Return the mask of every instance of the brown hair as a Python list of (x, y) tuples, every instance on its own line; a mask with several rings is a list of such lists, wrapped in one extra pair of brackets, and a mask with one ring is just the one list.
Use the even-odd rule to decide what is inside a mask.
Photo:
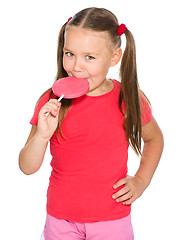
[[(126, 138), (128, 142), (133, 148), (137, 154), (141, 153), (141, 133), (142, 129), (141, 122), (141, 111), (139, 93), (139, 89), (137, 77), (136, 60), (136, 55), (135, 44), (133, 36), (127, 28), (125, 31), (126, 41), (126, 47), (122, 59), (120, 70), (121, 84), (121, 88), (119, 96), (119, 107), (121, 111), (124, 116), (124, 121), (123, 126), (126, 132)], [(66, 72), (63, 67), (63, 58), (64, 36), (65, 30), (70, 26), (79, 26), (86, 29), (90, 29), (96, 31), (107, 31), (110, 35), (112, 42), (117, 49), (121, 46), (121, 37), (117, 33), (119, 25), (118, 21), (115, 15), (111, 12), (103, 8), (87, 8), (77, 13), (69, 22), (64, 24), (61, 29), (59, 35), (58, 41), (57, 60), (58, 71), (57, 72), (56, 80), (68, 76)], [(72, 100), (68, 99), (62, 99), (62, 105), (59, 117), (59, 123), (57, 129), (57, 137), (58, 135), (58, 131), (59, 129), (62, 135), (61, 126), (70, 106), (72, 105)], [(122, 108), (122, 100), (125, 104), (125, 112)]]

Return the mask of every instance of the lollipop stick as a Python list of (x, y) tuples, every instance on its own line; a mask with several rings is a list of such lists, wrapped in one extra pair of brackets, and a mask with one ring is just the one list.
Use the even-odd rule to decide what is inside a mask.
[[(60, 100), (65, 96), (63, 95), (62, 94), (58, 100), (58, 101), (62, 101)], [(49, 112), (48, 112), (44, 115), (47, 116), (51, 113)]]
[(61, 101), (61, 100), (64, 96), (65, 95), (61, 95), (61, 97), (57, 100), (60, 101)]

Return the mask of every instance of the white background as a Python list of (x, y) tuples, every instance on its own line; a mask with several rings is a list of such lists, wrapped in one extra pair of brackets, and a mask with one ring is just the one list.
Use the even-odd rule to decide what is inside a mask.
[[(1, 165), (0, 184), (0, 238), (4, 240), (16, 239), (23, 240), (35, 240), (39, 239), (44, 226), (46, 213), (46, 195), (51, 167), (49, 150), (47, 151), (44, 162), (40, 170), (32, 176), (26, 176), (20, 171), (18, 165), (18, 155), (28, 136), (31, 127), (29, 122), (33, 113), (35, 104), (40, 95), (53, 84), (56, 74), (56, 57), (58, 33), (63, 23), (77, 12), (84, 8), (93, 6), (106, 8), (115, 13), (121, 23), (125, 23), (134, 36), (136, 40), (138, 76), (141, 88), (146, 94), (152, 103), (153, 114), (162, 130), (165, 138), (165, 146), (162, 158), (151, 184), (141, 197), (132, 205), (132, 218), (135, 236), (136, 240), (182, 239), (182, 219), (183, 209), (182, 204), (183, 200), (182, 187), (182, 137), (183, 133), (182, 120), (182, 84), (183, 80), (182, 67), (183, 46), (182, 24), (183, 20), (182, 13), (182, 2), (177, 0), (172, 1), (166, 0), (143, 1), (121, 0), (112, 1), (96, 0), (61, 1), (35, 0), (28, 1), (18, 0), (8, 0), (0, 2), (0, 79), (1, 83), (0, 104), (1, 149), (0, 161)], [(134, 174), (140, 161), (130, 149), (129, 156), (129, 174)], [(109, 74), (109, 78), (118, 78), (118, 69), (114, 68)], [(123, 49), (126, 43), (123, 38)]]

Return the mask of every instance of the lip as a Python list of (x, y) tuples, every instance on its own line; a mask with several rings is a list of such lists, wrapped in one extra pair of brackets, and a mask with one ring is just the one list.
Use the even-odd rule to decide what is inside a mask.
[(79, 75), (71, 73), (71, 76), (78, 78), (83, 78), (88, 80), (90, 78), (87, 76), (85, 76), (81, 74), (82, 75), (77, 74)]

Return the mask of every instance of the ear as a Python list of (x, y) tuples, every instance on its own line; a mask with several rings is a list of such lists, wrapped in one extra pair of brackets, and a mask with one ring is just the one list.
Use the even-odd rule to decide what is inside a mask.
[(117, 48), (114, 52), (113, 55), (110, 67), (112, 67), (116, 65), (120, 60), (122, 55), (122, 49), (121, 48)]

